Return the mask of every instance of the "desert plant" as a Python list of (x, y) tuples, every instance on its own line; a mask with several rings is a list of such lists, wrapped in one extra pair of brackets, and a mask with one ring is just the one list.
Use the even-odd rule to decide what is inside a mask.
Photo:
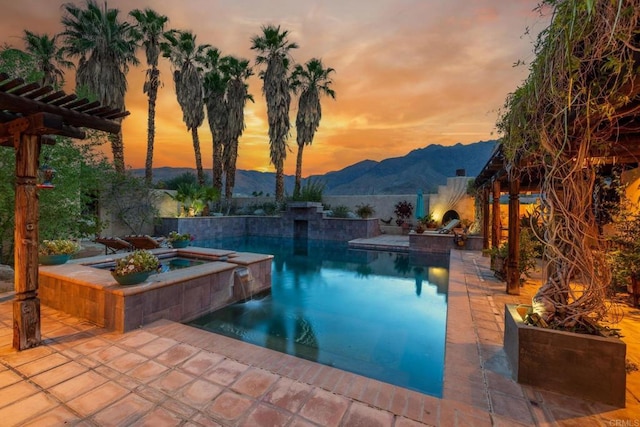
[(337, 218), (347, 218), (349, 215), (350, 209), (346, 206), (343, 205), (339, 205), (332, 209), (332, 215), (330, 216)]
[(356, 206), (356, 211), (355, 213), (360, 217), (364, 219), (370, 218), (375, 212), (375, 210), (371, 205), (367, 204), (361, 204)]
[(318, 180), (307, 180), (300, 190), (299, 194), (293, 196), (292, 200), (297, 201), (318, 202), (322, 202), (322, 198), (325, 187), (324, 183)]

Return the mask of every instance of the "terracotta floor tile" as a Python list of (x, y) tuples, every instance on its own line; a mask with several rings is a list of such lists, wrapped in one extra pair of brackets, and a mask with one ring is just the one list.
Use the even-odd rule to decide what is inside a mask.
[(53, 427), (67, 425), (76, 425), (81, 420), (77, 415), (73, 413), (67, 408), (63, 406), (58, 406), (43, 414), (20, 425), (23, 427), (42, 427), (49, 426)]
[(244, 372), (249, 368), (248, 366), (228, 359), (221, 362), (211, 370), (205, 374), (205, 378), (209, 380), (225, 386), (232, 383)]
[(109, 406), (114, 402), (122, 398), (131, 392), (127, 389), (112, 382), (108, 382), (88, 392), (67, 402), (68, 406), (78, 413), (84, 416), (88, 416), (98, 412)]
[(225, 359), (221, 355), (205, 351), (201, 351), (195, 355), (181, 365), (180, 369), (197, 376), (202, 375)]
[(233, 384), (232, 389), (240, 393), (248, 395), (255, 398), (259, 397), (267, 391), (271, 385), (277, 381), (278, 376), (263, 370), (262, 369), (250, 368)]
[(148, 383), (153, 387), (165, 393), (173, 393), (187, 384), (192, 381), (193, 381), (194, 377), (185, 373), (175, 370), (171, 370), (165, 375), (161, 377), (156, 380)]
[(69, 359), (57, 353), (53, 353), (41, 358), (31, 362), (21, 365), (16, 369), (28, 377), (30, 377), (46, 371), (55, 367), (69, 362)]
[(395, 423), (395, 427), (422, 427), (426, 425), (417, 421), (413, 420), (403, 417), (396, 417)]
[(169, 368), (152, 360), (149, 360), (139, 365), (133, 369), (128, 372), (127, 374), (141, 382), (148, 382), (152, 381), (156, 379), (169, 369)]
[(107, 363), (112, 360), (127, 353), (127, 351), (122, 348), (114, 345), (95, 352), (87, 356), (101, 363)]
[(132, 423), (130, 427), (137, 426), (169, 427), (182, 425), (183, 420), (179, 416), (161, 407), (158, 407), (145, 414), (140, 418)]
[(124, 335), (118, 340), (120, 344), (129, 347), (133, 348), (137, 348), (142, 346), (158, 338), (158, 336), (154, 334), (147, 332), (143, 330), (135, 330)]
[(222, 386), (214, 384), (208, 381), (200, 379), (196, 379), (196, 380), (184, 387), (179, 392), (174, 394), (175, 398), (187, 404), (196, 408), (201, 408), (210, 403), (225, 389)]
[(174, 367), (178, 365), (187, 359), (199, 352), (198, 348), (185, 344), (178, 344), (173, 346), (164, 352), (157, 356), (155, 360), (166, 365), (170, 367)]
[(134, 394), (128, 394), (123, 398), (110, 405), (93, 416), (93, 419), (100, 425), (110, 425), (119, 426), (128, 425), (152, 409), (154, 405), (146, 399)]
[(386, 411), (368, 406), (357, 402), (353, 402), (344, 417), (343, 425), (351, 426), (384, 427), (390, 427), (393, 425), (394, 419), (393, 415)]
[(311, 396), (303, 406), (299, 413), (306, 418), (327, 427), (332, 426), (338, 426), (349, 404), (349, 400), (344, 397), (333, 394), (320, 389), (315, 389)]
[(227, 391), (218, 396), (211, 405), (207, 407), (206, 411), (213, 416), (230, 421), (236, 420), (241, 417), (243, 413), (249, 409), (253, 403), (253, 400), (242, 396), (230, 391)]
[(70, 362), (49, 370), (31, 378), (33, 382), (46, 389), (56, 385), (79, 375), (88, 370), (88, 368), (76, 362)]
[(526, 399), (499, 393), (491, 393), (491, 401), (494, 412), (499, 415), (526, 423), (533, 424), (534, 421)]
[(4, 407), (0, 409), (0, 420), (2, 420), (3, 425), (12, 426), (20, 426), (27, 420), (30, 418), (36, 418), (45, 413), (51, 410), (60, 404), (53, 399), (43, 393), (39, 393), (16, 401), (12, 404)]
[(73, 346), (73, 350), (77, 352), (82, 354), (87, 355), (106, 348), (112, 344), (110, 342), (100, 338), (96, 337), (92, 337), (92, 338), (85, 341), (79, 344)]
[(125, 373), (139, 366), (148, 361), (148, 358), (134, 353), (126, 353), (109, 361), (105, 365), (121, 373)]
[(173, 346), (177, 345), (177, 341), (167, 338), (160, 337), (153, 340), (137, 348), (137, 352), (145, 356), (152, 358), (157, 356), (162, 353), (166, 351)]
[(281, 411), (273, 407), (264, 405), (258, 405), (258, 406), (249, 413), (248, 417), (238, 424), (241, 427), (271, 426), (285, 426), (292, 415)]
[(64, 402), (72, 399), (77, 396), (95, 388), (106, 382), (108, 379), (92, 371), (88, 371), (66, 381), (49, 389), (53, 394)]
[(0, 389), (0, 407), (4, 407), (13, 403), (17, 401), (38, 393), (39, 392), (39, 388), (27, 382), (23, 381), (22, 382), (18, 382), (2, 389)]
[(307, 384), (302, 383), (286, 378), (280, 378), (264, 397), (264, 402), (265, 401), (294, 413), (298, 412), (301, 407), (308, 398), (313, 389), (313, 387)]
[(5, 369), (0, 372), (0, 389), (1, 389), (22, 380), (22, 377), (13, 372), (6, 369)]

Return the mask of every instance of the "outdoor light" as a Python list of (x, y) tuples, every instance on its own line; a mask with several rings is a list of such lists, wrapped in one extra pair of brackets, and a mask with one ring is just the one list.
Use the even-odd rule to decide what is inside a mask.
[(50, 166), (45, 164), (41, 166), (38, 172), (38, 182), (37, 187), (41, 189), (52, 189), (55, 187), (52, 182), (56, 174), (56, 170)]

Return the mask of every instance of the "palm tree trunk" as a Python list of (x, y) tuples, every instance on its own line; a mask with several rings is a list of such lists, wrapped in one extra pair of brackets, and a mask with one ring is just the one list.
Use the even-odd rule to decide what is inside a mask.
[(236, 164), (238, 151), (238, 140), (234, 141), (229, 141), (229, 147), (228, 160), (225, 169), (226, 169), (225, 192), (225, 198), (229, 204), (232, 197), (233, 190), (235, 183)]
[(203, 170), (199, 138), (198, 134), (197, 127), (192, 127), (192, 135), (193, 143), (195, 158), (197, 173), (198, 184), (202, 186), (205, 184), (204, 172)]
[[(213, 141), (213, 165), (212, 169), (213, 177), (213, 188), (217, 189), (221, 195), (222, 191), (222, 185), (223, 165), (222, 167), (223, 159), (223, 145), (221, 141)], [(214, 139), (220, 139), (219, 135), (213, 135)]]
[(151, 73), (150, 84), (148, 95), (149, 102), (148, 107), (148, 127), (147, 152), (145, 166), (145, 180), (148, 186), (152, 186), (153, 162), (154, 139), (155, 135), (155, 109), (158, 86), (158, 81), (157, 77), (160, 71), (154, 68)]
[(298, 144), (298, 148), (296, 166), (295, 184), (294, 191), (294, 197), (298, 197), (300, 195), (301, 187), (302, 160), (303, 157), (304, 143), (302, 144)]
[(117, 173), (124, 174), (125, 170), (124, 159), (123, 144), (123, 140), (122, 129), (116, 134), (110, 134), (109, 138), (111, 142), (113, 158), (114, 167)]
[(276, 193), (275, 196), (276, 202), (280, 203), (284, 201), (284, 184), (283, 165), (276, 166), (276, 178), (275, 189)]

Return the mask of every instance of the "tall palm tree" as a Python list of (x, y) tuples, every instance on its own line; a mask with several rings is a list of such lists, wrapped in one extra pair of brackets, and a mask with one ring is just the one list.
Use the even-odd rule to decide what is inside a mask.
[(207, 71), (204, 77), (204, 98), (207, 111), (207, 116), (210, 129), (212, 136), (212, 158), (213, 188), (217, 189), (220, 194), (222, 193), (223, 158), (223, 148), (226, 140), (227, 116), (228, 116), (225, 99), (225, 95), (228, 78), (220, 69), (221, 59), (221, 52), (216, 48), (209, 48), (205, 55)]
[(160, 84), (158, 62), (162, 37), (168, 17), (159, 14), (151, 9), (148, 8), (143, 11), (139, 9), (131, 10), (130, 15), (136, 20), (138, 29), (142, 37), (142, 44), (145, 50), (146, 61), (149, 68), (146, 73), (145, 83), (142, 91), (148, 95), (148, 125), (147, 148), (145, 167), (145, 181), (149, 187), (152, 183), (154, 142), (155, 132), (155, 108), (158, 89)]
[(304, 66), (297, 64), (292, 74), (292, 81), (291, 85), (294, 92), (301, 92), (299, 100), (296, 122), (297, 140), (298, 150), (297, 154), (294, 196), (299, 196), (301, 184), (303, 150), (305, 145), (311, 145), (322, 116), (320, 98), (323, 94), (335, 99), (335, 92), (329, 87), (332, 83), (330, 76), (335, 70), (329, 67), (325, 69), (320, 58), (312, 58)]
[(227, 138), (224, 146), (223, 159), (225, 175), (225, 199), (230, 202), (235, 182), (236, 164), (238, 153), (239, 138), (242, 134), (245, 128), (244, 117), (244, 109), (247, 99), (253, 102), (253, 98), (248, 92), (248, 88), (247, 79), (253, 75), (253, 71), (249, 64), (249, 60), (237, 58), (233, 56), (227, 56), (223, 58), (220, 68), (222, 72), (228, 76), (226, 95), (227, 114), (228, 114), (226, 133)]
[(23, 39), (25, 43), (26, 51), (32, 55), (37, 64), (39, 70), (43, 75), (40, 82), (42, 86), (50, 85), (55, 88), (61, 88), (64, 84), (64, 72), (63, 68), (69, 68), (73, 67), (73, 63), (65, 59), (63, 49), (57, 46), (57, 34), (51, 37), (46, 34), (40, 35), (24, 29), (24, 34)]
[[(68, 3), (63, 6), (64, 12), (62, 19), (64, 30), (61, 34), (64, 38), (64, 50), (69, 56), (79, 58), (76, 74), (76, 89), (84, 88), (94, 95), (102, 105), (122, 110), (126, 107), (124, 100), (127, 87), (126, 75), (130, 65), (137, 65), (138, 61), (135, 54), (139, 34), (131, 24), (118, 19), (119, 9), (108, 9), (105, 1), (103, 9), (93, 0), (87, 0), (84, 8)], [(123, 174), (125, 168), (123, 139), (121, 130), (117, 135), (110, 136), (115, 170)]]
[(269, 130), (270, 158), (276, 169), (276, 199), (279, 203), (284, 200), (284, 181), (283, 170), (287, 147), (287, 139), (290, 127), (289, 112), (291, 97), (288, 79), (289, 58), (289, 51), (298, 47), (297, 43), (289, 43), (287, 30), (280, 31), (280, 26), (267, 25), (262, 27), (262, 35), (253, 36), (251, 49), (258, 51), (255, 64), (267, 64), (267, 68), (261, 75), (263, 82), (263, 92), (266, 98)]
[(174, 68), (173, 76), (177, 98), (183, 113), (183, 120), (192, 134), (198, 182), (202, 186), (205, 182), (198, 132), (198, 128), (204, 120), (203, 82), (201, 64), (205, 62), (204, 52), (211, 46), (204, 44), (199, 46), (196, 42), (196, 36), (189, 31), (172, 30), (164, 33), (166, 41), (161, 44), (163, 55), (169, 59)]

